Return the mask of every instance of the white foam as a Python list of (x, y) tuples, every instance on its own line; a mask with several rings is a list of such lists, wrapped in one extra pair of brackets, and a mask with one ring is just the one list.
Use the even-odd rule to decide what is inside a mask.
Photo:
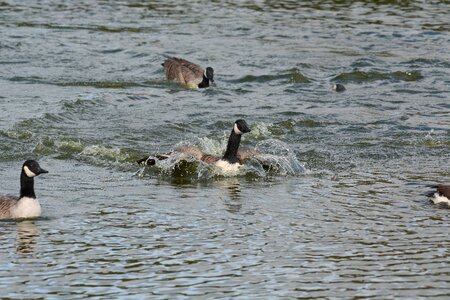
[(28, 218), (39, 217), (41, 214), (41, 207), (39, 202), (37, 199), (28, 197), (22, 197), (18, 202), (14, 208), (12, 208), (11, 215), (14, 218)]

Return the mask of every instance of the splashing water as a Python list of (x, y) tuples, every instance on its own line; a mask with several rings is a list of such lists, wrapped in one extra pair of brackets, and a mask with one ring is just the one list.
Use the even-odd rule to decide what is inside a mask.
[[(174, 151), (167, 159), (159, 160), (155, 157), (150, 157), (156, 160), (156, 167), (161, 175), (166, 176), (181, 177), (199, 180), (203, 180), (218, 177), (249, 176), (260, 177), (265, 177), (270, 175), (295, 176), (306, 172), (306, 168), (302, 165), (293, 152), (285, 143), (272, 139), (258, 143), (254, 149), (257, 154), (248, 160), (240, 167), (235, 171), (227, 171), (213, 165), (205, 163), (190, 155)], [(200, 138), (200, 150), (210, 154), (219, 155), (223, 152), (223, 143), (207, 138)], [(184, 142), (180, 142), (172, 148), (176, 149), (182, 146), (196, 146), (195, 144)]]

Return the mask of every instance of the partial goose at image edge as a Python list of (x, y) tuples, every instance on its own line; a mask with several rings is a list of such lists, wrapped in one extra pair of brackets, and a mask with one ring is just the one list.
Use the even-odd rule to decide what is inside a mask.
[(450, 208), (450, 185), (442, 184), (438, 184), (434, 185), (427, 185), (427, 187), (433, 189), (425, 194), (427, 195), (425, 196), (429, 197), (430, 201), (434, 204), (446, 206)]

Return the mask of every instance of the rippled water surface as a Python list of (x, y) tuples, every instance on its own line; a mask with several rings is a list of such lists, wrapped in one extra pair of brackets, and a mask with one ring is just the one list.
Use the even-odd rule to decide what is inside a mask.
[[(0, 1), (0, 161), (1, 195), (18, 193), (20, 166), (25, 159), (34, 158), (51, 172), (36, 178), (36, 192), (44, 209), (41, 219), (0, 222), (0, 296), (15, 299), (57, 299), (227, 298), (448, 298), (450, 277), (449, 208), (432, 205), (426, 197), (427, 184), (450, 183), (450, 51), (450, 7), (447, 1), (102, 1), (5, 1)], [(244, 146), (261, 149), (278, 167), (267, 171), (254, 161), (235, 177), (223, 177), (201, 164), (172, 162), (142, 169), (134, 162), (143, 156), (168, 151), (181, 143), (195, 145), (212, 154), (222, 154), (234, 120), (244, 118), (253, 130), (242, 137)], [(205, 90), (189, 90), (164, 80), (163, 57), (176, 55), (215, 69), (215, 85)], [(337, 93), (331, 90), (333, 82), (346, 85), (346, 92)]]

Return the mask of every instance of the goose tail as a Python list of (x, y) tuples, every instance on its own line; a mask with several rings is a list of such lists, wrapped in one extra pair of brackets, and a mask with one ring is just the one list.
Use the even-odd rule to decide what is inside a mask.
[(169, 158), (170, 154), (159, 154), (155, 156), (157, 157), (147, 156), (145, 157), (136, 161), (139, 165), (147, 166), (151, 166), (155, 165), (157, 160), (164, 160), (168, 158)]
[(148, 157), (145, 157), (136, 161), (139, 165), (147, 166), (151, 166), (156, 164), (156, 160), (153, 158), (146, 156)]

